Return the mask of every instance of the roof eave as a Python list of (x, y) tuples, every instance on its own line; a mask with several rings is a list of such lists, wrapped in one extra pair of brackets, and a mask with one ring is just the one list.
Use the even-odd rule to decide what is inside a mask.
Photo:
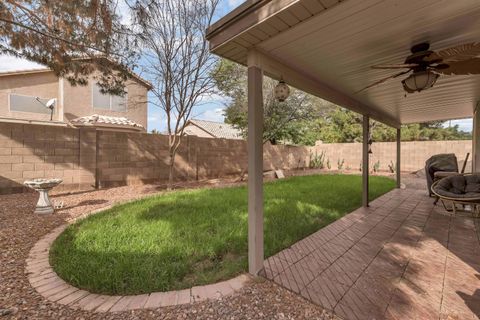
[(145, 131), (147, 130), (143, 127), (135, 126), (123, 125), (115, 124), (95, 123), (72, 123), (73, 126), (78, 127), (89, 127), (105, 129), (127, 129), (132, 131), (139, 132)]
[(46, 68), (40, 68), (21, 70), (14, 70), (2, 72), (0, 72), (0, 77), (10, 76), (19, 75), (23, 75), (48, 72), (54, 72), (50, 69), (45, 67)]
[(237, 21), (245, 16), (249, 14), (253, 11), (261, 7), (266, 3), (273, 0), (247, 0), (241, 4), (233, 10), (207, 28), (206, 35), (207, 40), (209, 40), (218, 33), (229, 26), (231, 24)]
[[(13, 76), (20, 75), (24, 75), (40, 73), (54, 72), (53, 70), (47, 67), (43, 67), (45, 68), (40, 68), (21, 70), (12, 70), (10, 71), (0, 72), (0, 77)], [(146, 80), (141, 77), (133, 71), (129, 71), (131, 78), (136, 80), (145, 87), (149, 90), (153, 90), (153, 84)]]

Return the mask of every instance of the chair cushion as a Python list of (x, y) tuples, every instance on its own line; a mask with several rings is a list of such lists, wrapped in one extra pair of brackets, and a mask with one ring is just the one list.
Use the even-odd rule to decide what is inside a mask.
[(434, 174), (434, 181), (439, 180), (443, 178), (459, 174), (458, 172), (440, 171), (436, 171)]
[(468, 175), (466, 176), (465, 177), (466, 182), (465, 191), (466, 193), (473, 192), (475, 192), (480, 193), (480, 175)]
[(465, 178), (463, 175), (458, 175), (450, 177), (451, 185), (452, 186), (450, 191), (456, 194), (461, 194), (465, 193), (465, 187), (466, 183)]
[(457, 175), (444, 178), (439, 181), (433, 190), (439, 195), (452, 198), (458, 198), (459, 200), (463, 198), (480, 198), (480, 174), (465, 175), (457, 174)]

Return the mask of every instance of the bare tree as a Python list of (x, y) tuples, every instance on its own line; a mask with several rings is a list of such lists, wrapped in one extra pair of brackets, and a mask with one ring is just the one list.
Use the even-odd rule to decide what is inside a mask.
[(85, 85), (90, 75), (94, 74), (103, 90), (111, 93), (124, 94), (124, 83), (130, 75), (128, 67), (132, 68), (136, 58), (136, 53), (134, 44), (135, 38), (127, 26), (122, 23), (120, 16), (116, 13), (119, 0), (89, 0), (67, 1), (35, 0), (1, 0), (0, 5), (0, 53), (27, 59), (48, 66), (59, 76), (66, 78), (72, 85)]
[(173, 186), (175, 157), (182, 140), (184, 125), (191, 117), (193, 109), (207, 96), (213, 92), (215, 85), (210, 73), (216, 62), (215, 58), (210, 54), (207, 42), (205, 38), (205, 31), (212, 21), (219, 0), (164, 0), (160, 1), (138, 0), (134, 6), (135, 15), (144, 52), (143, 60), (144, 64), (144, 75), (152, 82), (154, 87), (151, 91), (155, 98), (149, 102), (162, 109), (166, 113), (169, 150), (169, 188)]

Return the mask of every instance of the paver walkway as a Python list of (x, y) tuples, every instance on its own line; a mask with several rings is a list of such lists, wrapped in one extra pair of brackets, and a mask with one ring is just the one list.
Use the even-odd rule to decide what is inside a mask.
[(264, 276), (346, 319), (478, 319), (480, 315), (480, 261), (479, 222), (468, 216), (451, 217), (440, 206), (434, 207), (432, 199), (425, 196), (425, 191), (397, 189), (375, 200), (368, 209), (361, 208), (322, 229), (265, 261)]

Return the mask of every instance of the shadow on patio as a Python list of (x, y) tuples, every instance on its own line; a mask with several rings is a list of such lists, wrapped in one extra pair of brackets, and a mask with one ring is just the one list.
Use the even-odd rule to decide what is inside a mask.
[(434, 207), (433, 200), (425, 195), (425, 191), (412, 189), (402, 190), (397, 189), (373, 201), (370, 208), (357, 210), (266, 260), (263, 276), (334, 312), (341, 317), (348, 319), (477, 319), (480, 315), (480, 245), (474, 219), (467, 216), (450, 217), (440, 206)]

